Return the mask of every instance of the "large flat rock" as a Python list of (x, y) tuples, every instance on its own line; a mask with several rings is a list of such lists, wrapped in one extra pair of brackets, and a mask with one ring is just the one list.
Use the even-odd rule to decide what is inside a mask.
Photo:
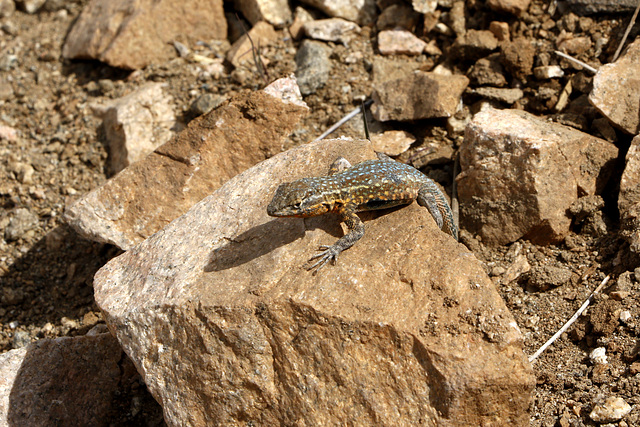
[(324, 140), (281, 153), (236, 176), (161, 231), (104, 266), (95, 276), (95, 296), (110, 328), (145, 379), (148, 388), (162, 406), (169, 425), (430, 425), (453, 426), (488, 425), (528, 425), (528, 409), (535, 379), (522, 349), (522, 334), (478, 261), (467, 249), (439, 229), (428, 211), (415, 203), (405, 208), (365, 214), (365, 237), (315, 276), (301, 267), (321, 244), (331, 244), (344, 233), (333, 215), (307, 219), (267, 217), (266, 208), (279, 183), (309, 176), (325, 175), (331, 162), (341, 154), (353, 163), (376, 157), (368, 141)]
[[(90, 239), (115, 245), (126, 250), (158, 231), (174, 219), (186, 212), (191, 206), (218, 188), (230, 178), (262, 160), (282, 151), (285, 140), (309, 109), (293, 96), (285, 90), (271, 95), (264, 92), (244, 92), (217, 109), (190, 122), (187, 128), (143, 159), (131, 165), (100, 187), (84, 196), (66, 209), (64, 219), (79, 233)], [(270, 93), (272, 85), (264, 90)]]

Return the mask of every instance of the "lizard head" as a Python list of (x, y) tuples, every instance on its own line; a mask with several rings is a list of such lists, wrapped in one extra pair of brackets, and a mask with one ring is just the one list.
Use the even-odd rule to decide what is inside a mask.
[(322, 196), (322, 192), (318, 188), (311, 180), (306, 178), (291, 182), (281, 184), (277, 189), (270, 203), (267, 208), (268, 215), (276, 217), (308, 217), (320, 215), (329, 212), (332, 208), (332, 204), (324, 200)]

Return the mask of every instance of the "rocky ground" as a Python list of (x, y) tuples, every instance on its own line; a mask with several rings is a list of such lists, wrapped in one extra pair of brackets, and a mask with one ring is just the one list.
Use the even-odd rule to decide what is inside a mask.
[[(242, 89), (259, 90), (265, 83), (257, 73), (227, 66), (220, 76), (204, 73), (199, 63), (181, 57), (134, 72), (109, 67), (96, 61), (68, 61), (60, 56), (68, 30), (86, 3), (81, 1), (63, 3), (50, 1), (33, 15), (19, 10), (0, 19), (0, 162), (5, 172), (0, 178), (0, 351), (19, 348), (37, 339), (82, 335), (103, 321), (93, 300), (92, 275), (120, 251), (115, 247), (84, 240), (60, 220), (66, 206), (110, 177), (104, 131), (90, 107), (92, 103), (122, 97), (147, 81), (166, 82), (180, 120), (186, 123), (201, 111), (193, 104), (207, 94), (228, 98)], [(523, 240), (504, 246), (488, 247), (464, 230), (461, 239), (483, 263), (524, 332), (526, 353), (531, 354), (565, 323), (607, 274), (612, 276), (611, 284), (595, 301), (580, 320), (534, 363), (538, 382), (531, 408), (531, 426), (593, 425), (591, 410), (610, 396), (623, 398), (634, 409), (618, 425), (640, 425), (640, 361), (637, 341), (640, 311), (640, 265), (618, 233), (617, 188), (623, 162), (618, 169), (602, 203), (576, 209), (571, 235), (558, 245), (539, 246)], [(621, 131), (593, 125), (600, 116), (584, 101), (591, 88), (592, 75), (551, 53), (566, 39), (568, 52), (596, 68), (610, 61), (628, 22), (628, 15), (600, 13), (583, 18), (563, 10), (549, 16), (546, 3), (534, 0), (522, 17), (496, 12), (475, 1), (468, 2), (460, 24), (451, 7), (444, 7), (451, 27), (487, 29), (491, 21), (507, 22), (512, 41), (517, 38), (522, 47), (498, 72), (490, 62), (482, 73), (475, 52), (454, 45), (455, 34), (431, 32), (430, 37), (442, 53), (398, 57), (427, 71), (445, 61), (458, 74), (468, 75), (472, 83), (462, 96), (467, 111), (473, 111), (485, 96), (473, 89), (486, 84), (521, 89), (523, 95), (515, 101), (503, 100), (501, 106), (528, 110), (616, 142), (623, 160), (632, 137)], [(311, 111), (289, 140), (290, 146), (310, 141), (366, 99), (374, 87), (371, 75), (378, 42), (376, 30), (365, 26), (348, 44), (331, 43), (329, 83), (304, 97)], [(373, 130), (396, 129), (409, 131), (418, 140), (399, 159), (413, 163), (450, 191), (454, 155), (463, 138), (444, 118), (413, 122), (373, 124)], [(113, 424), (160, 424), (161, 409), (139, 383), (121, 390), (119, 414), (114, 414)], [(260, 51), (267, 59), (268, 80), (296, 72), (295, 53), (300, 44), (280, 29), (278, 41)], [(528, 57), (534, 66), (560, 64), (565, 72), (562, 78), (539, 80), (524, 74)], [(189, 46), (205, 57), (225, 52), (228, 43)], [(511, 282), (505, 276), (524, 257), (532, 269)], [(568, 105), (558, 114), (555, 107), (568, 81), (574, 84)], [(356, 119), (337, 133), (362, 138), (362, 124)], [(597, 347), (605, 347), (608, 364), (595, 364), (588, 355)], [(445, 148), (433, 156), (433, 144)], [(638, 35), (637, 25), (629, 40)], [(416, 33), (426, 24), (418, 23)]]

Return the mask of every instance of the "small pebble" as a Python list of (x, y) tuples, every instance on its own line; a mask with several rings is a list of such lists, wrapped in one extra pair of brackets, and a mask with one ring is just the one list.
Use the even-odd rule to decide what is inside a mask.
[(625, 310), (621, 312), (619, 316), (620, 321), (626, 324), (632, 317), (632, 316), (629, 310)]
[(631, 412), (631, 406), (623, 399), (619, 397), (609, 397), (602, 404), (597, 404), (589, 415), (592, 420), (599, 423), (606, 423), (619, 421), (622, 418)]
[(12, 345), (14, 349), (17, 349), (22, 348), (29, 344), (31, 342), (31, 338), (28, 332), (26, 331), (16, 331), (12, 339)]
[(597, 364), (607, 364), (608, 362), (607, 363), (606, 349), (603, 347), (598, 347), (591, 352), (589, 356), (592, 363)]

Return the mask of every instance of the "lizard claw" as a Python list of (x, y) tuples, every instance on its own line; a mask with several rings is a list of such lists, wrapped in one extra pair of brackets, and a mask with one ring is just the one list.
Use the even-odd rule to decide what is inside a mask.
[(309, 259), (308, 263), (310, 263), (315, 259), (320, 258), (316, 262), (305, 268), (309, 271), (314, 270), (313, 273), (314, 275), (331, 260), (334, 264), (341, 250), (333, 246), (321, 245), (318, 250), (324, 251), (313, 256)]

